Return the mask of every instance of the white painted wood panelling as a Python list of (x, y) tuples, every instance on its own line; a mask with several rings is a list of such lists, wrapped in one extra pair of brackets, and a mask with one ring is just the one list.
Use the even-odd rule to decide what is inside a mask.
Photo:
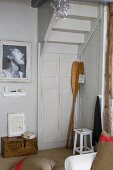
[(94, 114), (94, 110), (96, 102), (97, 95), (102, 92), (98, 90), (102, 87), (102, 85), (98, 83), (102, 81), (101, 72), (100, 67), (101, 69), (101, 64), (100, 59), (102, 59), (102, 55), (100, 55), (100, 49), (101, 51), (100, 44), (100, 22), (99, 25), (93, 35), (89, 42), (88, 46), (87, 47), (84, 51), (82, 55), (82, 57), (85, 67), (85, 72), (86, 78), (85, 83), (82, 87), (81, 85), (80, 97), (81, 95), (81, 127), (86, 127), (92, 129), (93, 127)]
[(71, 67), (74, 60), (75, 62), (76, 56), (72, 57), (70, 53), (66, 58), (65, 54), (45, 53), (43, 54), (42, 63), (42, 74), (41, 78), (42, 82), (41, 90), (42, 92), (42, 97), (41, 101), (42, 105), (41, 112), (41, 118), (39, 115), (40, 121), (39, 119), (40, 124), (39, 131), (41, 138), (39, 142), (39, 149), (51, 148), (56, 147), (64, 147), (66, 143), (67, 133), (69, 123), (69, 119), (71, 111), (72, 101), (71, 78)]
[(61, 101), (60, 105), (60, 109), (61, 121), (61, 139), (64, 141), (66, 141), (67, 137), (68, 128), (69, 124), (70, 116), (72, 104), (72, 98), (71, 81), (71, 70), (72, 64), (74, 60), (70, 58), (70, 59), (65, 58), (61, 58), (60, 61), (60, 103)]
[(93, 127), (94, 116), (94, 112), (96, 100), (96, 95), (94, 96), (92, 96), (92, 98), (85, 97), (87, 98), (83, 97), (82, 102), (81, 113), (82, 113), (81, 117), (82, 115), (81, 122), (82, 126), (80, 127), (86, 127), (90, 129), (94, 128)]
[(56, 53), (60, 53), (73, 54), (77, 54), (78, 52), (78, 45), (73, 45), (65, 44), (51, 43), (47, 43), (46, 47), (44, 52)]
[(64, 20), (60, 19), (56, 20), (56, 21), (53, 26), (53, 28), (57, 29), (64, 30), (64, 29), (68, 31), (76, 31), (74, 32), (79, 31), (79, 32), (82, 31), (90, 31), (90, 21), (86, 20), (72, 19), (67, 18)]
[(65, 56), (64, 55), (66, 56), (65, 57), (68, 57), (66, 58), (71, 57), (76, 59), (76, 55), (74, 54), (65, 54), (66, 53), (63, 54), (57, 53), (52, 54), (54, 53), (43, 53), (42, 58), (53, 57), (51, 58), (56, 58), (60, 57), (61, 58)]
[(68, 12), (69, 14), (70, 15), (85, 17), (93, 18), (97, 18), (98, 16), (98, 7), (85, 5), (74, 4), (70, 4), (70, 8)]
[(77, 33), (73, 33), (69, 32), (68, 33), (66, 32), (52, 31), (51, 30), (51, 34), (48, 39), (49, 42), (56, 42), (69, 43), (73, 44), (80, 43), (84, 43), (84, 34)]
[(54, 142), (58, 141), (58, 137), (59, 129), (58, 131), (59, 126), (58, 125), (59, 117), (58, 112), (59, 114), (59, 96), (58, 91), (59, 87), (58, 80), (59, 67), (59, 63), (58, 59), (54, 59), (56, 58), (52, 59), (45, 59), (43, 62), (43, 86), (42, 93), (43, 99), (42, 97), (43, 102), (42, 115), (42, 127), (43, 131), (42, 136), (42, 140), (45, 142), (43, 143)]

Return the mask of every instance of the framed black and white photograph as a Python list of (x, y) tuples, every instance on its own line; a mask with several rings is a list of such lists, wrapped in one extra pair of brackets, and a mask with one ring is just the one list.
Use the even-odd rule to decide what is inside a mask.
[(26, 114), (24, 113), (8, 113), (8, 137), (19, 136), (21, 136), (26, 130)]
[(31, 72), (30, 63), (31, 49), (31, 45), (30, 43), (22, 42), (16, 42), (4, 41), (0, 43), (0, 47), (1, 63), (1, 81), (16, 82), (29, 82), (30, 80)]

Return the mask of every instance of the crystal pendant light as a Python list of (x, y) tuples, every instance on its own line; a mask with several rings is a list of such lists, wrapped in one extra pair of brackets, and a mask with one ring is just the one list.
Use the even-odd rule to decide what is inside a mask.
[(52, 3), (51, 4), (54, 9), (55, 14), (56, 12), (56, 17), (65, 18), (68, 14), (69, 4), (69, 0), (52, 0)]

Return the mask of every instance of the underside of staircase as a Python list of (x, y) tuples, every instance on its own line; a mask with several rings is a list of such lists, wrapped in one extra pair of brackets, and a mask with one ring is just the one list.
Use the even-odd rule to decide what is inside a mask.
[(70, 8), (68, 11), (68, 15), (65, 19), (61, 19), (61, 18), (56, 19), (56, 16), (49, 2), (46, 2), (43, 6), (39, 8), (39, 20), (40, 24), (39, 33), (39, 41), (41, 44), (41, 54), (43, 55), (44, 52), (55, 53), (60, 53), (80, 55), (80, 52), (84, 46), (92, 31), (95, 25), (95, 24), (100, 16), (100, 8), (99, 4), (85, 3), (74, 1), (70, 1)]

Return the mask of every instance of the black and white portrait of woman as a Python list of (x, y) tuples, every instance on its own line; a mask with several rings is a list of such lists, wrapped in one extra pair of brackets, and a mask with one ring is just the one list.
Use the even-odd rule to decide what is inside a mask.
[(22, 46), (10, 45), (3, 45), (3, 54), (2, 69), (2, 77), (5, 78), (26, 78), (26, 46)]

